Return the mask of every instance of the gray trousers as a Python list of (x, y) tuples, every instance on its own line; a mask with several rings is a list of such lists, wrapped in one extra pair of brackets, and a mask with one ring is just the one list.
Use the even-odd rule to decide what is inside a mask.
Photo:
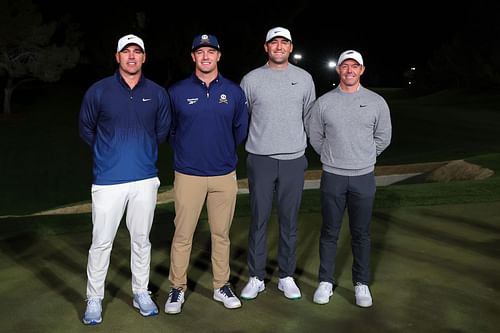
[(323, 171), (320, 186), (323, 221), (321, 230), (319, 251), (320, 256), (319, 281), (334, 283), (335, 263), (338, 239), (346, 206), (348, 211), (352, 253), (353, 254), (352, 277), (353, 284), (359, 282), (367, 285), (370, 281), (370, 225), (376, 189), (374, 172), (360, 176), (340, 176)]
[(249, 154), (247, 158), (247, 168), (252, 218), (248, 240), (248, 265), (250, 276), (255, 276), (261, 280), (265, 279), (267, 254), (267, 226), (272, 211), (274, 195), (276, 194), (276, 199), (279, 223), (279, 235), (278, 256), (279, 278), (293, 276), (296, 268), (296, 254), (297, 220), (301, 202), (304, 183), (304, 175), (308, 165), (306, 156), (291, 160), (278, 160), (265, 156)]

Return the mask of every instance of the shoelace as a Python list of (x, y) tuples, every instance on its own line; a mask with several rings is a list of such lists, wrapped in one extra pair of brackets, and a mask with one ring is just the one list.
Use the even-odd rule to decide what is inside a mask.
[(149, 293), (145, 292), (143, 293), (137, 294), (137, 301), (141, 304), (151, 304), (152, 302), (151, 297), (150, 299)]
[(99, 310), (100, 306), (100, 301), (97, 299), (88, 299), (87, 301), (87, 305), (89, 312), (95, 312)]
[(330, 286), (329, 285), (325, 283), (326, 284), (320, 284), (320, 289), (324, 291), (328, 291), (330, 290)]
[(289, 287), (294, 287), (295, 283), (293, 279), (294, 278), (289, 277), (285, 277), (287, 278), (282, 279), (282, 283)]
[(362, 284), (358, 282), (356, 285), (358, 293), (364, 295), (368, 295), (368, 290), (369, 292), (368, 286)]
[(231, 288), (229, 284), (225, 284), (222, 288), (219, 289), (219, 293), (220, 293), (224, 296), (228, 298), (233, 297), (234, 297), (234, 293)]
[(176, 288), (172, 288), (169, 294), (170, 300), (171, 303), (178, 302), (182, 291), (181, 290)]
[(252, 287), (257, 287), (263, 282), (257, 278), (251, 278), (250, 282)]

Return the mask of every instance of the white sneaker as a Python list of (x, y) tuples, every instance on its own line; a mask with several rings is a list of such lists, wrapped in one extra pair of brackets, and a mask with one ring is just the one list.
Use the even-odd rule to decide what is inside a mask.
[(313, 302), (317, 304), (325, 304), (329, 303), (330, 298), (333, 294), (333, 284), (329, 282), (320, 282), (318, 287), (315, 292), (313, 298)]
[(134, 293), (133, 300), (133, 307), (139, 310), (140, 314), (145, 317), (157, 315), (158, 313), (158, 309), (156, 305), (152, 300), (149, 291), (145, 291), (147, 292), (143, 292), (135, 294)]
[(284, 292), (285, 297), (289, 299), (300, 299), (301, 297), (301, 293), (294, 280), (292, 277), (284, 277), (286, 278), (281, 278), (279, 279), (278, 288), (279, 290)]
[(178, 288), (171, 288), (170, 293), (169, 291), (169, 296), (165, 305), (165, 313), (170, 314), (176, 314), (180, 313), (182, 308), (182, 304), (184, 303), (184, 292), (182, 289)]
[(232, 289), (230, 284), (226, 283), (223, 287), (214, 289), (213, 299), (217, 301), (222, 302), (226, 308), (231, 309), (233, 309), (241, 307), (241, 303), (240, 301), (236, 296)]
[(87, 301), (87, 305), (86, 310), (84, 316), (82, 320), (84, 324), (89, 325), (96, 325), (101, 323), (102, 321), (102, 306), (101, 304), (102, 300), (98, 298), (89, 298)]
[(364, 284), (358, 282), (355, 286), (355, 295), (356, 305), (360, 306), (361, 307), (368, 307), (372, 306), (372, 299), (370, 291), (368, 286)]
[(250, 277), (249, 281), (243, 289), (240, 295), (242, 299), (249, 300), (254, 299), (259, 295), (257, 294), (265, 290), (265, 285), (264, 281), (259, 280), (257, 277)]

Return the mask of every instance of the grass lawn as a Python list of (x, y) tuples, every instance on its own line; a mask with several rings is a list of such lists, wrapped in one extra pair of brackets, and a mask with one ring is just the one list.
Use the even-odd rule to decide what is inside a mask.
[[(77, 121), (83, 90), (69, 86), (48, 86), (35, 91), (19, 92), (17, 96), (16, 113), (9, 117), (0, 116), (0, 150), (2, 154), (0, 161), (0, 186), (3, 194), (0, 198), (0, 215), (33, 213), (90, 199), (91, 169), (91, 151), (78, 136)], [(379, 159), (379, 165), (442, 161), (500, 152), (500, 137), (497, 132), (500, 127), (500, 94), (496, 91), (479, 94), (472, 92), (453, 91), (417, 98), (400, 97), (400, 91), (381, 89), (380, 93), (386, 97), (390, 106), (394, 132), (392, 143)], [(171, 185), (173, 178), (171, 148), (165, 143), (160, 147), (159, 174), (163, 186)], [(239, 155), (238, 178), (246, 178), (244, 148), (240, 146)], [(309, 169), (321, 169), (318, 155), (308, 148)]]
[[(380, 90), (389, 101), (394, 129), (393, 143), (379, 160), (379, 165), (464, 159), (495, 171), (494, 175), (486, 179), (455, 182), (396, 185), (378, 188), (372, 224), (372, 289), (374, 306), (368, 309), (355, 307), (350, 268), (352, 261), (347, 224), (343, 227), (338, 249), (336, 277), (338, 285), (329, 304), (320, 306), (311, 301), (317, 283), (319, 230), (321, 223), (318, 190), (305, 190), (300, 216), (297, 255), (297, 280), (304, 296), (298, 301), (287, 300), (277, 289), (277, 221), (274, 213), (269, 228), (266, 291), (253, 301), (244, 301), (242, 309), (228, 310), (212, 299), (209, 231), (205, 211), (201, 216), (195, 236), (191, 259), (187, 297), (182, 314), (173, 316), (162, 313), (155, 317), (143, 318), (131, 307), (129, 234), (122, 222), (114, 244), (107, 281), (102, 324), (95, 327), (85, 327), (80, 321), (85, 308), (86, 261), (91, 238), (91, 214), (33, 216), (0, 218), (0, 318), (4, 332), (253, 332), (402, 332), (498, 332), (500, 301), (500, 175), (500, 94), (451, 91), (418, 98), (402, 97), (398, 91)], [(90, 152), (77, 135), (77, 117), (82, 91), (66, 87), (49, 87), (19, 102), (17, 114), (0, 118), (0, 149), (3, 154), (0, 164), (0, 215), (27, 214), (90, 199), (91, 165)], [(158, 206), (151, 236), (153, 246), (150, 287), (161, 310), (167, 298), (170, 243), (172, 238), (174, 211), (172, 203)], [(246, 254), (250, 212), (247, 195), (240, 195), (231, 232), (231, 281), (239, 294), (248, 278)], [(172, 183), (171, 152), (166, 144), (161, 147), (159, 167), (163, 187)], [(320, 169), (318, 157), (309, 149), (310, 169)], [(237, 171), (240, 178), (247, 177), (242, 160)]]
[[(266, 291), (253, 301), (244, 301), (242, 309), (228, 310), (212, 299), (210, 252), (210, 238), (205, 215), (200, 220), (194, 241), (189, 274), (189, 288), (182, 314), (173, 316), (162, 312), (154, 318), (142, 318), (131, 306), (129, 258), (130, 252), (128, 233), (122, 223), (114, 245), (107, 281), (102, 324), (92, 328), (84, 327), (80, 320), (85, 308), (85, 268), (91, 232), (90, 214), (25, 218), (12, 218), (1, 221), (0, 277), (2, 281), (0, 315), (5, 332), (32, 332), (204, 332), (302, 332), (310, 330), (325, 332), (338, 331), (393, 332), (496, 332), (500, 321), (496, 313), (500, 307), (500, 267), (498, 263), (500, 231), (498, 220), (500, 213), (500, 201), (422, 206), (409, 204), (375, 209), (372, 227), (372, 290), (375, 306), (366, 310), (355, 306), (350, 274), (351, 256), (347, 224), (343, 227), (339, 245), (336, 276), (338, 285), (329, 304), (320, 306), (312, 303), (312, 295), (317, 284), (319, 230), (321, 221), (317, 190), (304, 191), (305, 204), (300, 215), (297, 256), (297, 278), (304, 297), (297, 301), (286, 300), (277, 289), (277, 222), (274, 214), (270, 223), (268, 244), (269, 248)], [(153, 244), (150, 287), (160, 308), (164, 306), (168, 291), (169, 248), (172, 235), (174, 213), (172, 203), (158, 206), (151, 238)], [(246, 250), (249, 221), (248, 195), (240, 195), (231, 233), (232, 243), (231, 261), (232, 281), (238, 294), (247, 281)]]

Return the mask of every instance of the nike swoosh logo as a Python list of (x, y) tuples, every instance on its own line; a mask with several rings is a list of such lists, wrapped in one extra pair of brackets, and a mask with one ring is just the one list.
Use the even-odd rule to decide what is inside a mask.
[(291, 85), (295, 85), (299, 83), (297, 82), (291, 82)]
[(360, 108), (366, 107), (368, 105), (360, 105)]
[(145, 102), (151, 101), (151, 98), (142, 98), (142, 101)]

